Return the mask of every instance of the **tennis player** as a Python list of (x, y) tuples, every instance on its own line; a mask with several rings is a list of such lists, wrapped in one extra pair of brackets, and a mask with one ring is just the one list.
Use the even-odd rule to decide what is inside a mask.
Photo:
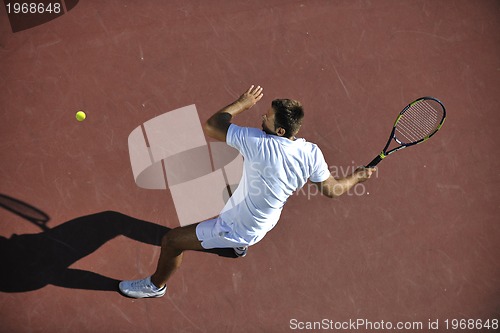
[(235, 101), (211, 116), (204, 126), (205, 133), (210, 137), (225, 142), (239, 151), (244, 158), (244, 169), (240, 183), (218, 217), (192, 225), (172, 229), (162, 238), (161, 251), (157, 267), (153, 275), (140, 280), (123, 281), (118, 285), (123, 294), (133, 298), (160, 297), (165, 294), (167, 281), (181, 264), (184, 251), (218, 248), (233, 248), (237, 256), (243, 257), (247, 254), (248, 247), (260, 241), (277, 223), (287, 198), (300, 188), (309, 180), (318, 186), (322, 194), (330, 198), (337, 197), (345, 193), (355, 185), (370, 178), (374, 170), (370, 168), (359, 168), (345, 178), (336, 179), (331, 174), (320, 149), (314, 144), (296, 137), (304, 116), (303, 106), (297, 101), (288, 99), (277, 99), (272, 101), (271, 106), (262, 118), (262, 129), (241, 127), (231, 123), (234, 117), (255, 105), (263, 96), (261, 86), (252, 86)]

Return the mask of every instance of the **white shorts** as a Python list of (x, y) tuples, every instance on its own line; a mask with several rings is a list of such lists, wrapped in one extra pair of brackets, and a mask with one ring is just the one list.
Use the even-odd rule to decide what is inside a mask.
[(196, 228), (196, 234), (203, 248), (207, 249), (220, 248), (233, 248), (245, 246), (249, 246), (249, 243), (240, 238), (234, 236), (230, 227), (225, 224), (218, 216), (216, 218), (199, 223)]

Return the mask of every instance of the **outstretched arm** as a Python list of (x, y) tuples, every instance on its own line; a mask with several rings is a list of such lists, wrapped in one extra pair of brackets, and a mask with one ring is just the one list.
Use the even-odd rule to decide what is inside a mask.
[(208, 119), (204, 126), (204, 130), (206, 135), (220, 141), (226, 141), (226, 135), (233, 117), (242, 112), (249, 109), (259, 101), (263, 96), (262, 91), (264, 90), (259, 86), (255, 87), (253, 85), (235, 101), (217, 112)]
[(374, 168), (366, 168), (362, 167), (357, 169), (350, 175), (346, 177), (337, 179), (331, 176), (326, 180), (322, 182), (315, 183), (319, 188), (322, 194), (330, 198), (338, 197), (347, 192), (353, 187), (357, 184), (365, 181), (370, 178), (372, 174), (376, 169)]

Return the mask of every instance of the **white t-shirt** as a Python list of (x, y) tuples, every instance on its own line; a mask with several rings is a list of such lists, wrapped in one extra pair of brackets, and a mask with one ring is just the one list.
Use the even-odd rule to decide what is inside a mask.
[(244, 164), (242, 178), (237, 188), (221, 212), (220, 216), (222, 221), (231, 232), (231, 236), (234, 240), (252, 245), (262, 239), (266, 233), (274, 227), (278, 221), (283, 207), (288, 197), (303, 186), (309, 179), (314, 182), (321, 182), (329, 178), (330, 173), (321, 150), (314, 144), (302, 139), (291, 140), (274, 135), (268, 135), (263, 131), (256, 128), (241, 127), (231, 124), (227, 133), (226, 140), (227, 144), (237, 149), (244, 158)]

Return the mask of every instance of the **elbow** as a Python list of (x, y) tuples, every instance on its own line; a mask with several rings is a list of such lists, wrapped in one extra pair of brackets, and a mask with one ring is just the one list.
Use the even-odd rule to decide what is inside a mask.
[(333, 190), (331, 189), (327, 189), (323, 188), (321, 192), (324, 196), (330, 199), (334, 199), (339, 197), (341, 194), (342, 193), (337, 193)]
[(213, 137), (215, 130), (216, 127), (214, 126), (216, 125), (213, 119), (212, 118), (214, 117), (211, 117), (211, 118), (207, 120), (203, 126), (203, 130), (206, 135), (210, 137)]
[(229, 122), (228, 124), (226, 124), (222, 122), (218, 118), (213, 116), (203, 125), (203, 130), (206, 136), (215, 139), (219, 141), (225, 141), (226, 139), (227, 130), (229, 126)]
[(333, 199), (338, 198), (344, 193), (341, 189), (335, 186), (333, 188), (329, 188), (324, 191), (323, 190), (323, 194), (327, 196), (329, 199)]
[(330, 199), (335, 199), (341, 196), (341, 194), (331, 193), (327, 193), (329, 194), (324, 194)]
[(341, 194), (342, 196), (342, 191), (339, 191), (340, 189), (334, 178), (331, 175), (330, 178), (325, 181), (321, 182), (316, 182), (317, 187), (322, 195), (330, 199), (338, 198)]
[(329, 197), (333, 199), (341, 197), (345, 192), (341, 190), (339, 191), (334, 191), (331, 193), (331, 197)]
[(217, 113), (208, 119), (203, 126), (204, 133), (209, 137), (221, 141), (225, 141), (227, 132), (230, 125), (231, 115), (227, 113)]
[(205, 122), (203, 127), (204, 131), (208, 131), (212, 128), (214, 124), (213, 124), (214, 122), (213, 117), (211, 117)]

